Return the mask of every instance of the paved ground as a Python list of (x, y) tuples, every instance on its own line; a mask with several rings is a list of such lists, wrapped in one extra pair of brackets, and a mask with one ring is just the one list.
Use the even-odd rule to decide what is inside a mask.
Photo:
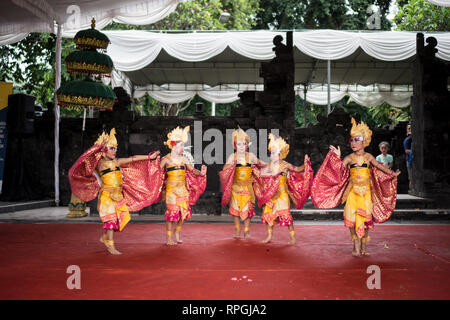
[[(349, 233), (343, 225), (295, 225), (297, 244), (289, 245), (287, 228), (275, 227), (272, 243), (264, 244), (265, 228), (260, 224), (251, 226), (251, 239), (232, 239), (233, 225), (194, 223), (184, 226), (182, 233), (183, 243), (175, 246), (165, 246), (165, 227), (161, 224), (129, 224), (123, 232), (115, 234), (116, 247), (124, 254), (116, 256), (110, 255), (99, 241), (102, 226), (91, 224), (60, 224), (0, 223), (0, 299), (51, 299), (60, 300), (85, 299), (89, 300), (106, 299), (120, 300), (137, 299), (164, 300), (243, 300), (242, 304), (252, 300), (300, 300), (323, 299), (328, 300), (431, 299), (450, 300), (450, 225), (380, 225), (371, 232), (371, 240), (368, 244), (369, 256), (355, 257), (351, 255), (352, 246)], [(76, 285), (73, 267), (78, 267), (80, 289), (70, 289), (68, 285)], [(121, 309), (120, 305), (112, 305), (105, 313)], [(294, 314), (304, 311), (299, 305)], [(72, 305), (67, 311), (78, 308)]]
[[(0, 223), (56, 223), (79, 224), (89, 223), (100, 224), (100, 220), (98, 216), (89, 216), (81, 218), (67, 218), (66, 216), (69, 211), (67, 207), (49, 207), (43, 208), (27, 210), (10, 213), (4, 213), (0, 214)], [(233, 219), (228, 215), (219, 215), (193, 214), (191, 219), (186, 223), (218, 223), (231, 224)], [(450, 224), (450, 220), (446, 219), (441, 219), (438, 215), (435, 219), (429, 220), (418, 219), (398, 220), (390, 220), (384, 224)], [(343, 223), (342, 220), (321, 220), (302, 219), (309, 214), (294, 214), (295, 224), (334, 224), (339, 225)], [(165, 223), (162, 215), (140, 215), (132, 213), (132, 219), (130, 223)], [(251, 222), (260, 224), (260, 216), (255, 216)], [(85, 210), (89, 213), (89, 207)]]

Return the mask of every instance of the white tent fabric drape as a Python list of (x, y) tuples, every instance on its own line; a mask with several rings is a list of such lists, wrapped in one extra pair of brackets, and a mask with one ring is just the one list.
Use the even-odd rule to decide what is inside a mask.
[[(191, 33), (176, 34), (160, 33), (131, 30), (127, 31), (105, 31), (112, 43), (107, 50), (114, 62), (116, 68), (121, 71), (135, 71), (143, 68), (155, 60), (162, 48), (173, 57), (182, 61), (193, 62), (205, 61), (219, 54), (227, 47), (247, 58), (263, 61), (272, 59), (274, 55), (272, 49), (274, 36), (279, 34), (285, 37), (284, 33), (265, 31), (243, 32)], [(400, 61), (411, 57), (415, 54), (416, 46), (416, 32), (357, 32), (326, 30), (314, 30), (302, 32), (294, 32), (294, 46), (307, 55), (322, 60), (336, 60), (344, 58), (350, 55), (359, 47), (374, 58), (385, 61)], [(438, 50), (437, 57), (450, 61), (450, 33), (425, 33), (425, 37), (432, 36), (436, 37), (438, 41)]]
[(239, 99), (238, 95), (241, 91), (221, 91), (220, 88), (203, 85), (190, 85), (187, 91), (184, 85), (171, 85), (170, 91), (166, 85), (159, 86), (160, 90), (154, 90), (149, 91), (137, 89), (134, 94), (135, 98), (139, 98), (143, 96), (147, 93), (153, 98), (164, 103), (168, 103), (173, 104), (182, 102), (190, 99), (197, 95), (210, 102), (223, 103), (229, 103)]
[(429, 2), (436, 5), (444, 7), (450, 7), (450, 0), (426, 0)]
[(0, 45), (7, 45), (15, 43), (20, 41), (27, 37), (29, 33), (18, 33), (16, 34), (0, 35)]
[[(93, 16), (96, 20), (96, 29), (101, 29), (112, 21), (133, 24), (150, 24), (160, 20), (175, 10), (178, 4), (185, 0), (98, 0), (80, 1), (74, 4), (72, 0), (3, 0), (0, 4), (0, 45), (8, 45), (22, 40), (31, 32), (51, 32), (57, 34), (56, 55), (57, 59), (55, 69), (56, 74), (55, 87), (55, 103), (57, 102), (56, 91), (60, 85), (61, 70), (60, 66), (61, 60), (61, 36), (64, 31), (66, 36), (72, 36), (78, 31), (90, 27)], [(59, 108), (56, 104), (55, 111), (55, 152), (54, 156), (55, 188), (55, 202), (58, 207), (60, 201), (59, 191)]]
[[(164, 103), (173, 104), (184, 102), (192, 98), (197, 94), (207, 101), (218, 103), (228, 103), (239, 100), (239, 94), (247, 89), (259, 91), (263, 91), (263, 85), (251, 85), (243, 86), (239, 85), (240, 90), (233, 90), (233, 84), (226, 91), (219, 87), (211, 87), (199, 84), (186, 86), (181, 84), (168, 85), (158, 86), (154, 85), (149, 88), (136, 88), (134, 95), (135, 99), (140, 99), (147, 93), (154, 99)], [(393, 106), (401, 108), (408, 106), (412, 95), (412, 87), (398, 86), (393, 87), (384, 85), (365, 86), (347, 85), (331, 85), (330, 102), (333, 103), (339, 101), (347, 95), (355, 102), (363, 106), (372, 107), (379, 105), (386, 102)], [(312, 84), (307, 88), (306, 99), (307, 102), (318, 105), (327, 105), (328, 101), (327, 85), (317, 84)], [(305, 98), (303, 85), (297, 85), (294, 89), (296, 94), (303, 99)]]
[(53, 20), (62, 24), (62, 32), (64, 37), (71, 37), (78, 31), (90, 27), (92, 18), (96, 18), (96, 28), (101, 29), (113, 21), (123, 23), (137, 25), (146, 25), (154, 23), (165, 17), (174, 11), (179, 3), (186, 0), (96, 0), (84, 1), (62, 0), (2, 0), (0, 6), (0, 36), (8, 35), (12, 36), (20, 33), (39, 32), (56, 32)]
[(266, 31), (244, 32), (194, 33), (172, 34), (130, 30), (131, 31), (103, 31), (112, 42), (108, 48), (108, 53), (114, 62), (115, 68), (121, 71), (132, 71), (142, 69), (154, 61), (162, 49), (172, 56), (180, 60), (190, 62), (205, 61), (221, 53), (227, 46), (237, 53), (248, 58), (258, 60), (269, 60), (275, 57), (273, 50), (273, 37), (278, 34), (283, 35), (283, 33), (268, 32)]

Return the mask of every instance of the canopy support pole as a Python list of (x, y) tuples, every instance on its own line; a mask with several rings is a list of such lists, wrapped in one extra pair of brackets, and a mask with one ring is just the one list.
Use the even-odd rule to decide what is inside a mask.
[(216, 103), (214, 102), (212, 102), (212, 116), (215, 116), (216, 107)]
[(307, 92), (307, 88), (308, 84), (306, 83), (304, 86), (304, 102), (303, 109), (304, 125), (305, 129), (307, 126), (307, 113), (306, 109), (307, 107), (307, 103), (308, 103), (306, 99)]
[(330, 114), (331, 110), (331, 106), (330, 102), (331, 98), (331, 94), (330, 90), (331, 90), (330, 86), (331, 82), (331, 60), (327, 60), (327, 98), (327, 115)]
[(55, 200), (55, 204), (58, 208), (60, 201), (59, 178), (59, 156), (60, 152), (59, 145), (59, 134), (60, 112), (60, 108), (58, 104), (57, 95), (56, 93), (59, 88), (61, 84), (61, 50), (62, 46), (61, 27), (61, 23), (57, 22), (57, 34), (55, 52), (55, 98), (54, 115), (55, 113), (54, 140), (55, 153), (54, 156), (54, 184)]

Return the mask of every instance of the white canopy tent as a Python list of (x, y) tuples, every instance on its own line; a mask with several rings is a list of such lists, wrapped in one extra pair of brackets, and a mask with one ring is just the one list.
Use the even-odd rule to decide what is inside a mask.
[[(275, 57), (273, 50), (273, 39), (277, 34), (286, 38), (286, 32), (260, 31), (245, 31), (172, 33), (139, 31), (104, 31), (112, 41), (108, 51), (116, 66), (111, 79), (113, 87), (122, 86), (137, 99), (147, 93), (157, 100), (166, 103), (177, 103), (190, 99), (196, 94), (211, 102), (218, 103), (225, 103), (237, 100), (239, 93), (245, 90), (263, 90), (263, 79), (259, 74), (261, 62), (270, 60)], [(385, 101), (397, 107), (408, 107), (412, 91), (412, 66), (415, 59), (416, 47), (416, 32), (399, 32), (389, 31), (375, 32), (323, 30), (311, 30), (307, 31), (295, 31), (293, 36), (295, 71), (295, 90), (300, 97), (304, 98), (306, 89), (306, 100), (311, 103), (325, 105), (338, 101), (347, 93), (357, 103), (367, 106), (374, 106)], [(434, 36), (438, 42), (438, 50), (437, 57), (450, 61), (450, 33), (425, 33), (425, 37)]]
[[(74, 2), (73, 0), (1, 0), (0, 5), (0, 45), (10, 44), (22, 40), (31, 32), (45, 32), (56, 33), (57, 37), (56, 44), (56, 56), (55, 71), (56, 75), (55, 86), (55, 93), (61, 82), (61, 46), (62, 32), (73, 34), (78, 31), (90, 27), (92, 18), (96, 19), (96, 28), (101, 29), (112, 21), (130, 24), (141, 25), (151, 24), (160, 20), (175, 10), (178, 4), (186, 0), (83, 0)], [(59, 131), (60, 113), (59, 106), (55, 102), (55, 152), (54, 163), (55, 185), (55, 202), (58, 207), (60, 201), (59, 186)]]
[(444, 7), (450, 7), (450, 0), (426, 0), (429, 2), (436, 5)]

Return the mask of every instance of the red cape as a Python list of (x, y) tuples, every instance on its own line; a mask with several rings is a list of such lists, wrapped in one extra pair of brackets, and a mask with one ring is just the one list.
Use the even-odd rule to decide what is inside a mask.
[[(323, 163), (313, 181), (311, 191), (311, 198), (314, 205), (318, 208), (333, 208), (346, 201), (343, 197), (349, 182), (349, 169), (344, 166), (342, 161), (331, 150), (327, 155)], [(389, 219), (395, 209), (397, 190), (397, 177), (386, 173), (380, 170), (375, 167), (371, 166), (370, 172), (371, 186), (371, 193), (373, 205), (373, 210), (372, 214), (374, 222), (382, 223)]]

